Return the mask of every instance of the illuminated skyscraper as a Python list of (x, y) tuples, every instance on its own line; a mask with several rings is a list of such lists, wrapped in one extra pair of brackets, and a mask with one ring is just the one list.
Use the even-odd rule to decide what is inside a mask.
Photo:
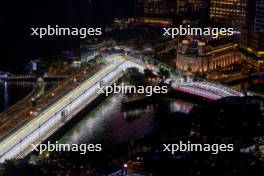
[(189, 6), (189, 10), (192, 12), (199, 12), (203, 6), (203, 0), (189, 0), (188, 2)]
[(255, 32), (259, 32), (264, 33), (264, 1), (262, 0), (257, 0), (256, 4), (256, 8), (255, 19), (254, 30)]
[(211, 0), (210, 18), (215, 22), (229, 27), (233, 27), (238, 28), (242, 25), (245, 24), (246, 8), (246, 0)]
[(210, 6), (211, 0), (202, 0), (202, 5), (201, 10), (204, 18), (209, 19), (210, 17)]
[(263, 58), (264, 58), (264, 1), (262, 0), (250, 0), (247, 5), (247, 9), (246, 24), (243, 28), (241, 32), (241, 37), (240, 44), (242, 48), (258, 57)]
[(187, 9), (187, 0), (136, 0), (136, 5), (138, 14), (148, 16), (172, 16), (180, 14), (186, 13)]
[(183, 14), (187, 12), (187, 0), (176, 0), (177, 10), (177, 14)]

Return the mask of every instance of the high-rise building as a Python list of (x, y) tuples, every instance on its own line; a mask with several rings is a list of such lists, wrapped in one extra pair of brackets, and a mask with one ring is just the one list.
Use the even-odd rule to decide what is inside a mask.
[(188, 6), (187, 0), (176, 0), (177, 10), (177, 14), (183, 14), (187, 12), (188, 8), (187, 4)]
[(255, 56), (260, 58), (264, 58), (264, 1), (262, 0), (251, 0), (247, 2), (246, 25), (242, 28), (241, 32), (240, 45), (243, 48), (248, 52), (255, 55)]
[(264, 1), (262, 0), (249, 0), (247, 4), (246, 22), (246, 26), (251, 29), (255, 32), (259, 32), (263, 33), (264, 31)]
[(249, 28), (253, 28), (255, 22), (256, 6), (256, 1), (258, 0), (251, 0), (247, 2), (246, 15), (246, 22), (245, 26), (248, 26)]
[(189, 9), (187, 9), (193, 13), (198, 12), (202, 9), (203, 5), (203, 0), (190, 0), (188, 1), (189, 7)]
[(246, 8), (246, 1), (248, 0), (211, 0), (210, 16), (213, 22), (217, 23), (230, 27), (238, 28), (245, 24)]
[(186, 13), (187, 11), (187, 0), (136, 0), (136, 4), (137, 14), (141, 15), (142, 16), (160, 16), (158, 17), (174, 16), (180, 14)]
[(165, 1), (163, 0), (138, 0), (137, 3), (137, 9), (140, 14), (149, 15), (163, 15), (167, 14), (165, 7)]
[(264, 33), (264, 1), (262, 0), (257, 0), (256, 4), (256, 8), (255, 19), (254, 30), (255, 32), (259, 32)]
[(201, 3), (202, 8), (201, 6), (202, 9), (207, 9), (206, 13), (207, 12), (208, 12), (208, 16), (210, 11), (210, 6), (211, 0), (202, 0), (202, 5)]

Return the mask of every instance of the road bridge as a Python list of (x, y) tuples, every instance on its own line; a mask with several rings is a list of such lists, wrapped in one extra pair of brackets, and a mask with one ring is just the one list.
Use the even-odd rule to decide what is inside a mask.
[[(101, 94), (97, 93), (99, 87), (102, 82), (106, 85), (110, 85), (122, 76), (127, 68), (137, 68), (141, 72), (143, 72), (146, 66), (140, 61), (124, 55), (116, 54), (118, 55), (112, 55), (104, 58), (105, 65), (91, 77), (85, 80), (77, 87), (60, 98), (47, 108), (38, 114), (36, 118), (33, 119), (15, 131), (10, 134), (5, 138), (0, 140), (0, 162), (3, 162), (8, 159), (24, 156), (31, 152), (32, 149), (31, 144), (36, 144), (41, 143), (49, 137), (71, 119), (79, 112)], [(202, 95), (214, 99), (220, 98), (226, 96), (240, 95), (240, 94), (223, 86), (206, 83), (178, 83), (172, 85), (177, 86), (173, 88), (190, 93)]]
[(41, 143), (61, 127), (81, 110), (101, 94), (97, 93), (100, 83), (103, 82), (106, 84), (110, 85), (120, 77), (121, 77), (126, 69), (135, 67), (139, 69), (139, 71), (143, 72), (144, 68), (142, 65), (137, 64), (130, 60), (127, 60), (125, 56), (116, 55), (114, 56), (110, 56), (104, 60), (108, 63), (101, 70), (85, 81), (76, 88), (57, 101), (50, 107), (42, 112), (35, 118), (14, 132), (4, 139), (0, 140), (0, 162), (3, 162), (7, 159), (23, 156), (31, 152), (31, 144), (36, 143)]

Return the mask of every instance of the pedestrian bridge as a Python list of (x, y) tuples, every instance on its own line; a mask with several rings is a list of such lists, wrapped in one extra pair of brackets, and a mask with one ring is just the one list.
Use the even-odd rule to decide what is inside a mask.
[(232, 96), (243, 96), (243, 94), (239, 92), (229, 88), (222, 85), (213, 83), (205, 82), (191, 82), (187, 83), (183, 83), (178, 85), (174, 87), (177, 91), (186, 92), (184, 93), (190, 94), (208, 99), (213, 100), (221, 99), (222, 98)]

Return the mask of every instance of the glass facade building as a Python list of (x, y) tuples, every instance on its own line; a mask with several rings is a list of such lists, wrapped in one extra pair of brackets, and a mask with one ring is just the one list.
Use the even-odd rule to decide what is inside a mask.
[(238, 28), (245, 24), (246, 12), (246, 0), (211, 0), (210, 16), (213, 22), (224, 25), (228, 27), (231, 27)]

